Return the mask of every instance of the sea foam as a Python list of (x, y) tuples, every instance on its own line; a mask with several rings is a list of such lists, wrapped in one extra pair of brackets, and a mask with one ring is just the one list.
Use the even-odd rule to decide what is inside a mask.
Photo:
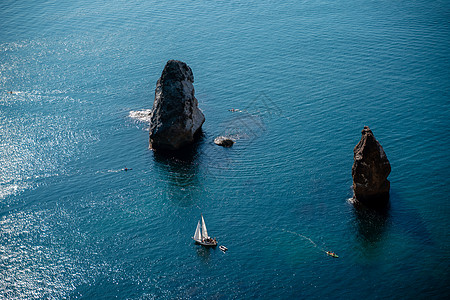
[(151, 109), (143, 109), (145, 110), (131, 111), (130, 111), (128, 116), (133, 119), (137, 120), (141, 122), (150, 122), (150, 119)]

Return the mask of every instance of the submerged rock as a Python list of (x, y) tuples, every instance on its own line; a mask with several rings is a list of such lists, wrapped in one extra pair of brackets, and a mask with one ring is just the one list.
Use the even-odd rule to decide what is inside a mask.
[(220, 136), (215, 138), (214, 143), (220, 146), (227, 147), (229, 147), (233, 146), (234, 142), (232, 139), (224, 136)]
[(204, 115), (198, 107), (198, 102), (194, 95), (194, 77), (191, 69), (186, 63), (175, 60), (169, 60), (165, 66), (161, 76), (157, 82), (153, 107), (150, 117), (150, 147), (153, 149), (178, 150), (183, 147), (193, 143), (197, 134), (201, 132), (201, 127), (205, 120)]
[(387, 178), (391, 171), (391, 167), (383, 148), (375, 138), (369, 127), (365, 126), (363, 130), (361, 139), (354, 149), (354, 162), (352, 170), (354, 197), (356, 200), (369, 206), (380, 206), (384, 205), (388, 202), (389, 198), (390, 183)]

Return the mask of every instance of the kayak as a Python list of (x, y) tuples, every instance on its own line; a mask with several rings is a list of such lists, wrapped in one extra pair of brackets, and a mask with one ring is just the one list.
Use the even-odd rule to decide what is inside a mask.
[(338, 255), (333, 252), (327, 251), (327, 253), (326, 251), (327, 255), (337, 258), (340, 257)]

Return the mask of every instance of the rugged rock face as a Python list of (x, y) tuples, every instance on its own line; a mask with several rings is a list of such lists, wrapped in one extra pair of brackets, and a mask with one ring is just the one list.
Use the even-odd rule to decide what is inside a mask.
[(389, 198), (390, 183), (387, 178), (391, 171), (391, 167), (383, 148), (375, 138), (369, 127), (365, 126), (362, 132), (362, 136), (360, 142), (354, 147), (354, 162), (352, 170), (354, 197), (357, 200), (369, 206), (380, 206), (384, 205), (388, 202)]
[(194, 86), (193, 88), (194, 77), (191, 69), (186, 63), (175, 60), (169, 60), (165, 66), (161, 76), (157, 82), (153, 107), (150, 117), (151, 118), (150, 129), (150, 147), (153, 149), (177, 150), (194, 142), (195, 135), (201, 131), (201, 127), (205, 120), (205, 117), (198, 107), (198, 102), (194, 95)]
[(234, 142), (232, 139), (224, 136), (220, 136), (215, 138), (214, 143), (220, 146), (227, 147), (229, 147), (233, 146)]

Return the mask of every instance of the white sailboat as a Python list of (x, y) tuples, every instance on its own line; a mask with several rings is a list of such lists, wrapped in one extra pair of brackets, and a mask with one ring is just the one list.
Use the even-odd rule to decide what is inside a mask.
[(215, 238), (212, 238), (208, 236), (208, 234), (203, 216), (201, 216), (201, 222), (199, 219), (196, 229), (195, 233), (193, 237), (194, 241), (199, 244), (205, 246), (213, 246), (211, 247), (217, 246), (217, 242)]

